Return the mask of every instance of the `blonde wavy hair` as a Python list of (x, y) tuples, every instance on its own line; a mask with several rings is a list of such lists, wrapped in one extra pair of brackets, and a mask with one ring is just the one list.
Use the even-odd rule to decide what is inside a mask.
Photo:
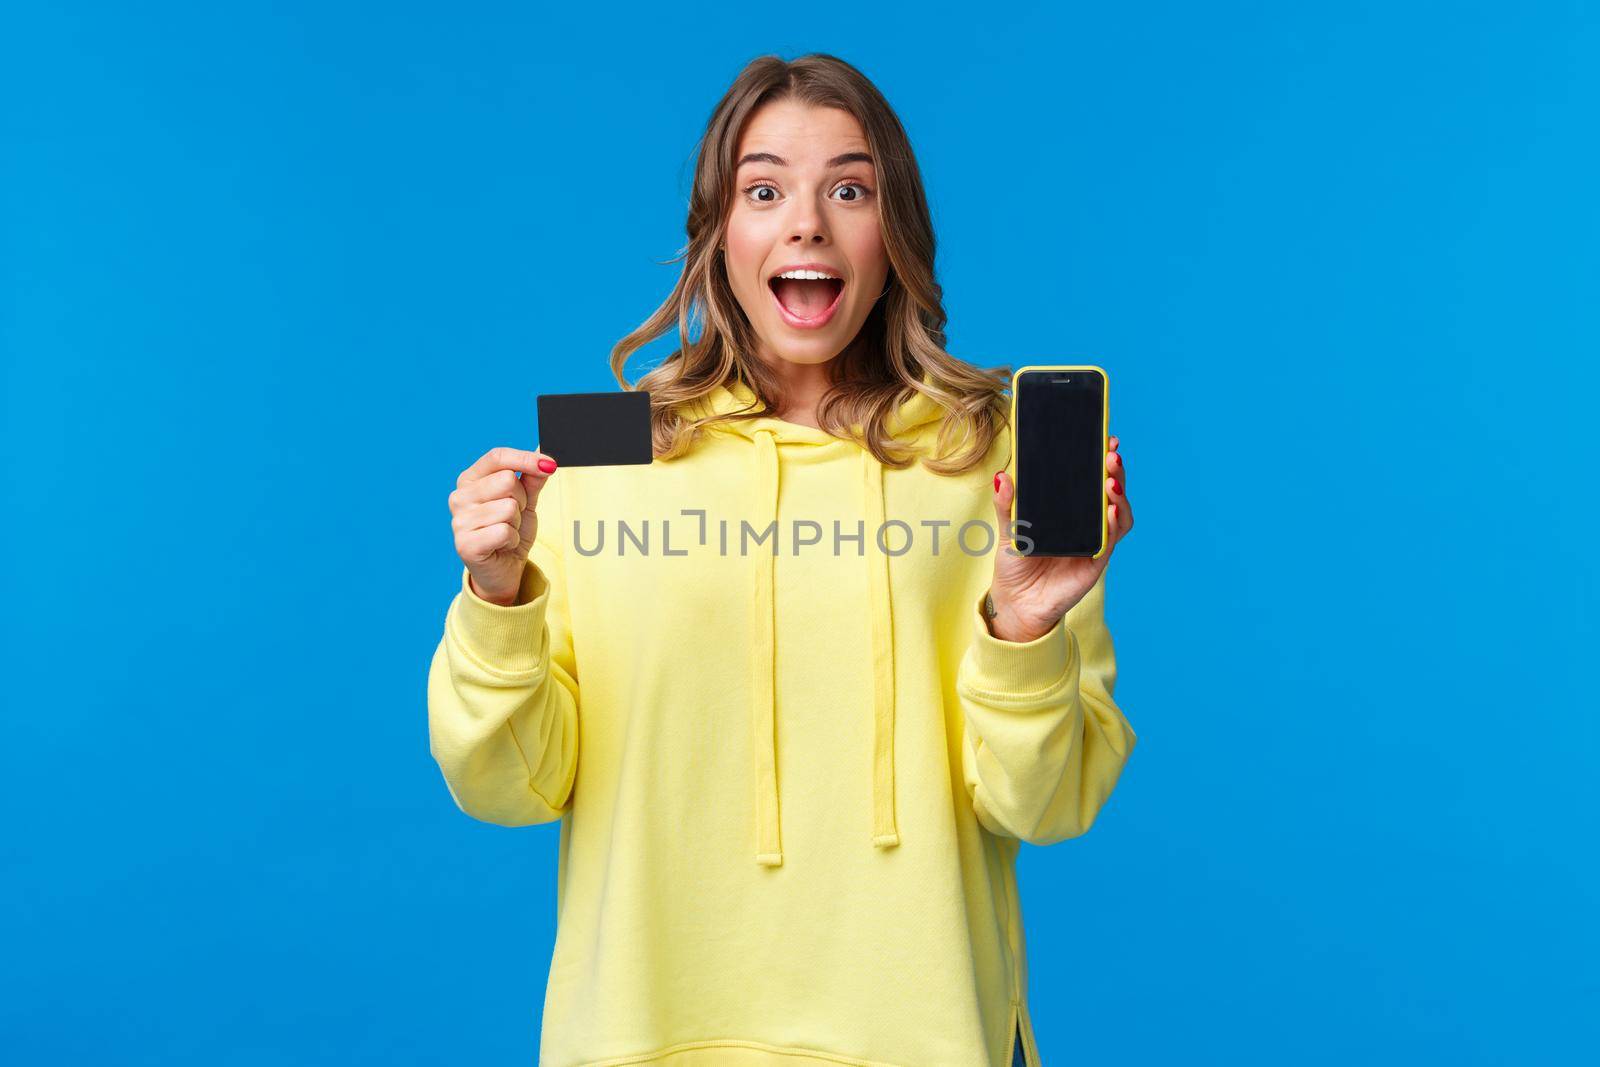
[[(943, 292), (935, 279), (935, 238), (921, 178), (910, 142), (895, 112), (870, 80), (848, 63), (827, 53), (812, 53), (790, 61), (767, 55), (748, 63), (716, 106), (700, 142), (686, 225), (688, 244), (667, 263), (685, 262), (673, 292), (646, 321), (614, 345), (609, 363), (621, 388), (651, 393), (653, 453), (664, 460), (685, 453), (700, 435), (700, 427), (716, 418), (774, 416), (783, 384), (753, 353), (758, 350), (756, 334), (731, 288), (720, 250), (735, 194), (736, 153), (745, 123), (764, 104), (785, 99), (848, 111), (861, 124), (877, 171), (879, 220), (890, 263), (889, 286), (849, 345), (829, 363), (830, 387), (818, 406), (817, 419), (824, 432), (860, 443), (888, 467), (908, 467), (917, 454), (897, 451), (885, 424), (890, 414), (915, 393), (924, 393), (946, 410), (928, 469), (941, 474), (963, 473), (983, 460), (1009, 416), (1010, 366), (984, 370), (945, 352)], [(740, 380), (759, 398), (757, 406), (744, 413), (695, 419), (679, 407)], [(622, 371), (630, 355), (676, 326), (680, 348), (630, 386)]]

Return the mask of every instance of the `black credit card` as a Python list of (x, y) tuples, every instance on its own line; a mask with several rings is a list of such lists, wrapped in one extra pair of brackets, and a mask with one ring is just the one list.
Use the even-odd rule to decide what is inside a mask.
[(537, 395), (538, 450), (556, 460), (559, 466), (579, 466), (649, 464), (653, 459), (649, 392), (636, 390), (595, 393), (543, 394)]

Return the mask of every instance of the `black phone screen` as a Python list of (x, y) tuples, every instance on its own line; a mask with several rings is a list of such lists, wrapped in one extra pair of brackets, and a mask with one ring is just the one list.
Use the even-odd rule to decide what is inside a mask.
[(1016, 550), (1033, 556), (1092, 556), (1102, 548), (1105, 467), (1105, 377), (1097, 370), (1043, 370), (1021, 372), (1016, 381)]

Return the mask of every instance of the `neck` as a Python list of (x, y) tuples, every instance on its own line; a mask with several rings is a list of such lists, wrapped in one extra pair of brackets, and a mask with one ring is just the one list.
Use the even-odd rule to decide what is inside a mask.
[(819, 428), (816, 412), (821, 399), (830, 387), (829, 364), (801, 364), (779, 359), (769, 362), (769, 367), (780, 377), (782, 394), (776, 401), (780, 408), (776, 417), (789, 422)]

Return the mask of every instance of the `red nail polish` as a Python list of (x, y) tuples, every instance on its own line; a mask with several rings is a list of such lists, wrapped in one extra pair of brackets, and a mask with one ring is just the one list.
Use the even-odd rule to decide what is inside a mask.
[(541, 457), (538, 461), (538, 466), (541, 472), (548, 474), (552, 473), (557, 469), (557, 465), (555, 461), (547, 457)]
[(1120, 495), (1120, 485), (1113, 478), (1112, 486), (1112, 490), (1114, 494)]
[(994, 491), (998, 492), (1000, 489), (1000, 482), (1001, 472), (996, 472), (993, 481), (994, 487)]

